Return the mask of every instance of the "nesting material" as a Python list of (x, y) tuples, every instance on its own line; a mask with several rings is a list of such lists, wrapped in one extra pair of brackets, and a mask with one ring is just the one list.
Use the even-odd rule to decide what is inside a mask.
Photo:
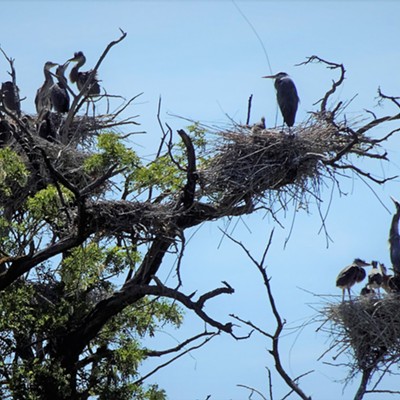
[(287, 128), (283, 131), (278, 129), (261, 129), (238, 126), (228, 131), (221, 132), (216, 143), (215, 155), (207, 166), (201, 171), (200, 175), (203, 193), (208, 196), (223, 203), (229, 202), (233, 203), (247, 198), (260, 199), (267, 197), (272, 192), (290, 192), (290, 195), (297, 198), (308, 192), (317, 193), (321, 178), (329, 167), (327, 161), (333, 157), (355, 139), (354, 137), (339, 132), (334, 125), (318, 122), (297, 127), (289, 132)]
[(336, 304), (331, 304), (322, 311), (323, 315), (331, 322), (329, 333), (333, 339), (334, 343), (333, 349), (335, 349), (340, 353), (346, 350), (351, 350), (352, 356), (349, 360), (354, 360), (350, 366), (353, 372), (366, 370), (370, 368), (375, 370), (400, 361), (400, 295), (390, 294), (381, 299), (372, 296), (361, 297), (357, 300)]

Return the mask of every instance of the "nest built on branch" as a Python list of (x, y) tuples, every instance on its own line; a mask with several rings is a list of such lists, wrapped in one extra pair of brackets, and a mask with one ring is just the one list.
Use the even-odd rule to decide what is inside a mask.
[[(379, 154), (370, 151), (379, 143), (364, 134), (359, 134), (355, 131), (349, 132), (345, 127), (329, 124), (323, 119), (313, 118), (309, 123), (298, 126), (289, 133), (278, 129), (254, 129), (244, 126), (235, 126), (231, 129), (219, 133), (215, 148), (215, 155), (211, 160), (200, 172), (200, 183), (204, 195), (217, 201), (224, 206), (232, 206), (241, 201), (257, 200), (263, 203), (270, 199), (284, 201), (284, 195), (304, 201), (304, 196), (312, 194), (318, 196), (322, 178), (335, 178), (336, 170), (350, 168), (351, 164), (350, 156), (354, 154), (365, 157), (386, 158), (385, 153)], [(355, 172), (363, 172), (355, 168)]]
[(333, 342), (331, 348), (339, 354), (346, 352), (350, 354), (348, 365), (351, 371), (350, 378), (357, 372), (368, 370), (369, 371), (383, 370), (394, 364), (400, 362), (400, 295), (389, 294), (381, 299), (371, 296), (361, 297), (355, 301), (345, 302), (338, 304), (332, 304), (324, 308), (321, 312), (329, 324), (323, 328), (331, 335)]

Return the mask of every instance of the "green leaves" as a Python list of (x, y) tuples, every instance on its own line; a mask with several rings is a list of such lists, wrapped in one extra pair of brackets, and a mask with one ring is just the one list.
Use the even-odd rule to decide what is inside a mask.
[(92, 173), (96, 171), (103, 171), (114, 165), (118, 165), (119, 168), (124, 168), (130, 171), (134, 170), (140, 164), (140, 160), (136, 153), (133, 150), (129, 149), (123, 144), (121, 139), (117, 133), (104, 133), (98, 136), (97, 147), (99, 152), (86, 159), (84, 166), (87, 172)]
[(17, 154), (8, 147), (0, 149), (0, 194), (4, 196), (12, 196), (12, 188), (16, 186), (22, 187), (26, 185), (29, 176), (29, 172), (26, 167), (19, 155)]

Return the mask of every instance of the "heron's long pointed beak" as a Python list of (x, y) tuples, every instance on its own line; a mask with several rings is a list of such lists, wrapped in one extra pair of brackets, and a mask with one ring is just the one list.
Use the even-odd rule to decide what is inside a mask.
[(262, 78), (272, 78), (272, 79), (276, 78), (276, 75), (272, 75), (270, 76), (262, 76)]

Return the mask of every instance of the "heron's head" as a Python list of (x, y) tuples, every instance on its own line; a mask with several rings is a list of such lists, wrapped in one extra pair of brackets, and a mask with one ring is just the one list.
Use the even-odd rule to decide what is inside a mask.
[(45, 64), (44, 69), (48, 71), (52, 68), (58, 65), (57, 63), (54, 63), (50, 61), (47, 61)]
[(263, 78), (280, 79), (290, 76), (286, 73), (284, 72), (280, 72), (274, 75), (266, 76), (261, 77)]
[(382, 263), (379, 263), (380, 269), (383, 275), (386, 276), (387, 276), (387, 270), (386, 266)]
[(359, 258), (355, 258), (357, 259), (354, 259), (353, 263), (358, 266), (361, 267), (363, 267), (371, 265), (372, 264), (368, 263), (361, 259)]
[(372, 268), (377, 269), (378, 267), (378, 261), (371, 261)]
[(86, 59), (82, 51), (78, 51), (80, 52), (75, 52), (73, 57), (70, 59), (66, 61), (68, 62), (74, 62), (85, 61)]
[(70, 61), (69, 60), (67, 61), (63, 64), (62, 65), (58, 65), (57, 70), (56, 68), (56, 73), (54, 73), (58, 76), (64, 76), (65, 70), (66, 70), (68, 66)]

